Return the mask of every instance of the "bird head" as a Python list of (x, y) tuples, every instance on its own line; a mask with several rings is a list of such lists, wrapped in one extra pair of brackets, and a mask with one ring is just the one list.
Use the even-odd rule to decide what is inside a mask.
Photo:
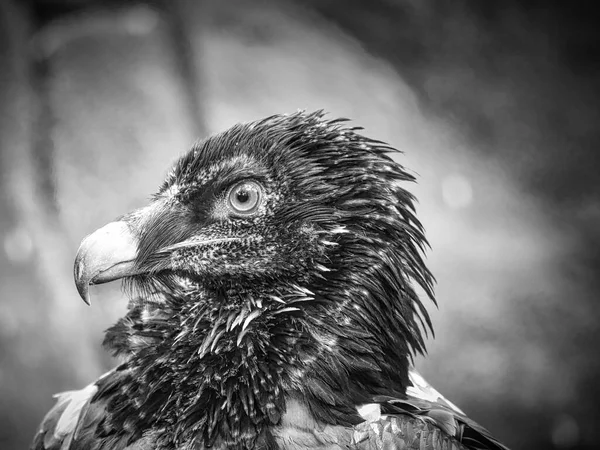
[[(243, 419), (257, 427), (279, 421), (290, 395), (309, 404), (314, 415), (327, 423), (352, 423), (359, 420), (354, 405), (382, 393), (403, 395), (408, 382), (408, 360), (412, 354), (424, 351), (423, 333), (431, 324), (414, 286), (419, 285), (432, 298), (432, 277), (421, 260), (426, 243), (420, 223), (414, 215), (413, 198), (403, 185), (414, 178), (387, 155), (394, 150), (385, 144), (362, 136), (357, 128), (348, 127), (345, 120), (327, 120), (322, 112), (308, 113), (300, 112), (238, 125), (199, 144), (179, 159), (149, 204), (109, 224), (84, 239), (75, 262), (75, 281), (83, 300), (89, 301), (89, 286), (123, 278), (132, 289), (130, 313), (108, 332), (106, 342), (115, 352), (129, 355), (131, 367), (139, 367), (139, 376), (162, 379), (162, 391), (194, 392), (187, 404), (189, 426), (202, 422), (206, 428), (211, 419), (189, 419), (210, 403), (218, 403), (231, 422), (228, 429), (244, 430)], [(256, 395), (256, 408), (236, 406), (234, 399), (246, 387)], [(213, 406), (210, 414), (222, 414)]]

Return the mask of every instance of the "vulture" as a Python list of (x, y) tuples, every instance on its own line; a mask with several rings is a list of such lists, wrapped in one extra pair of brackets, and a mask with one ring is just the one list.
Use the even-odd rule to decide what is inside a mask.
[(435, 390), (413, 367), (414, 356), (425, 353), (425, 338), (434, 331), (422, 298), (434, 300), (433, 277), (423, 261), (427, 243), (407, 186), (415, 177), (389, 155), (398, 151), (380, 141), (369, 138), (345, 119), (329, 119), (324, 112), (296, 112), (236, 125), (197, 144), (178, 159), (147, 206), (126, 214), (83, 239), (74, 262), (75, 284), (82, 299), (89, 304), (89, 286), (122, 279), (129, 301), (127, 314), (106, 331), (103, 346), (119, 360), (119, 365), (83, 389), (56, 394), (56, 403), (43, 420), (30, 447), (35, 450), (126, 450), (261, 449), (267, 450), (338, 449), (507, 449), (498, 440)]

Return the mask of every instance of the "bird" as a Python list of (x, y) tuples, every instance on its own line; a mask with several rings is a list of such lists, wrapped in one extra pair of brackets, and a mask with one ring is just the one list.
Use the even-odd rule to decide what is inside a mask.
[(90, 286), (121, 279), (129, 301), (127, 313), (105, 332), (103, 346), (119, 360), (118, 366), (83, 389), (56, 394), (56, 403), (43, 420), (31, 443), (32, 450), (119, 449), (262, 449), (266, 450), (335, 449), (508, 449), (504, 445), (431, 386), (414, 367), (415, 356), (426, 354), (426, 339), (434, 331), (424, 300), (435, 302), (434, 277), (424, 262), (429, 245), (416, 212), (416, 199), (407, 188), (416, 177), (391, 157), (400, 152), (386, 143), (363, 136), (363, 129), (342, 118), (330, 119), (324, 111), (299, 111), (239, 124), (199, 142), (177, 160), (148, 204), (105, 225), (82, 240), (75, 259), (74, 278), (79, 295), (90, 304)]

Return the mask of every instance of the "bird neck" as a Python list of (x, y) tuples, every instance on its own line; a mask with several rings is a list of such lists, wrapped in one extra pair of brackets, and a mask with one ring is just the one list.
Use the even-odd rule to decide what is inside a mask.
[(276, 313), (270, 306), (274, 296), (290, 297), (278, 290), (250, 289), (221, 286), (217, 288), (196, 287), (178, 295), (166, 295), (159, 304), (133, 300), (127, 315), (106, 332), (105, 345), (116, 354), (126, 357), (128, 369), (131, 373), (121, 390), (128, 393), (129, 399), (127, 409), (122, 402), (113, 408), (115, 422), (127, 417), (137, 417), (142, 428), (163, 427), (178, 445), (199, 440), (207, 446), (230, 448), (254, 448), (258, 441), (268, 439), (268, 428), (279, 423), (285, 410), (285, 397), (289, 387), (289, 367), (295, 367), (301, 338), (301, 324), (290, 316), (284, 318), (286, 311)]
[[(324, 276), (273, 285), (273, 280), (198, 285), (176, 294), (168, 294), (159, 302), (133, 301), (128, 314), (106, 333), (105, 345), (116, 354), (125, 355), (132, 375), (128, 380), (129, 407), (137, 411), (127, 417), (138, 417), (144, 427), (164, 427), (178, 444), (200, 439), (207, 445), (223, 444), (232, 448), (251, 448), (260, 440), (268, 440), (271, 428), (279, 424), (286, 409), (286, 399), (294, 398), (307, 405), (316, 420), (325, 423), (348, 426), (362, 422), (355, 406), (371, 402), (375, 395), (404, 395), (408, 380), (408, 363), (409, 347), (399, 324), (407, 314), (414, 314), (398, 298), (401, 290), (375, 288), (384, 268), (367, 264), (358, 278), (355, 267), (342, 266)], [(125, 415), (122, 402), (114, 407), (117, 421)]]

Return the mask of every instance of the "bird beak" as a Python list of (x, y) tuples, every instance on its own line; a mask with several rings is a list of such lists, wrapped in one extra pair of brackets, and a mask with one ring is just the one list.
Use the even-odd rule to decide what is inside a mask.
[(74, 266), (74, 277), (77, 290), (86, 304), (90, 305), (89, 286), (108, 282), (136, 274), (134, 262), (138, 251), (138, 240), (132, 232), (128, 224), (123, 221), (117, 221), (108, 224), (86, 237), (82, 242), (77, 253)]

